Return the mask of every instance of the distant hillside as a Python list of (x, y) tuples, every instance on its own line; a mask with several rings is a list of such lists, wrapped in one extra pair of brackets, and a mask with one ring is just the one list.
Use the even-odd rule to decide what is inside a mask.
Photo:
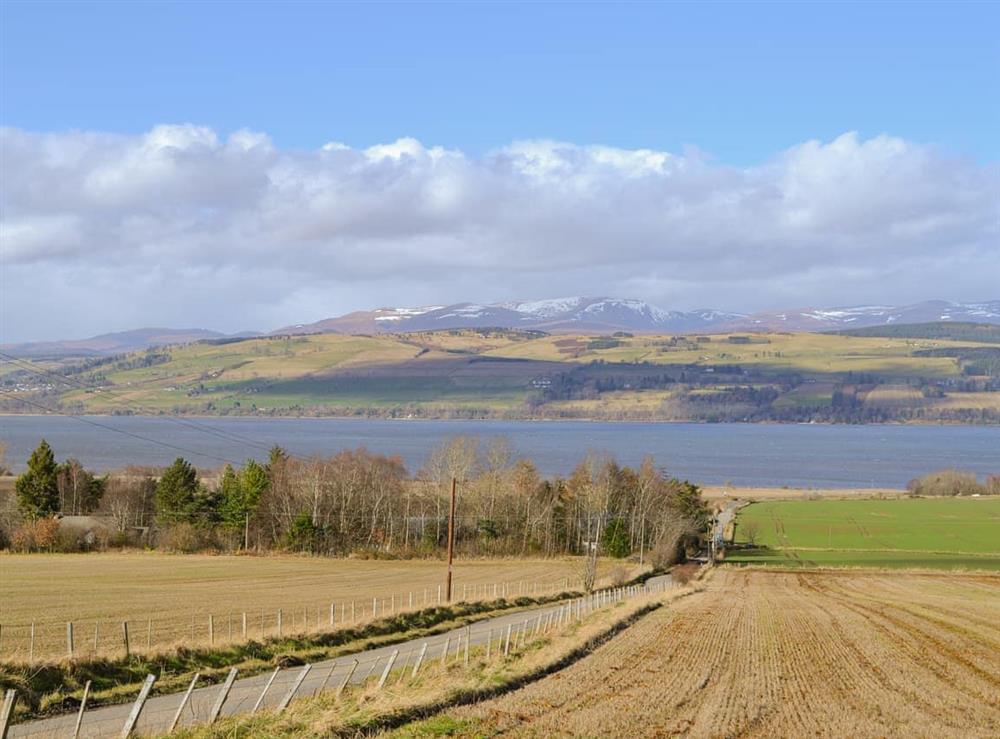
[[(943, 301), (927, 301), (906, 306), (870, 306), (831, 308), (811, 308), (743, 314), (707, 308), (689, 311), (666, 310), (639, 300), (604, 297), (572, 297), (566, 298), (484, 304), (462, 303), (416, 307), (388, 307), (367, 311), (358, 311), (313, 322), (285, 326), (267, 334), (273, 336), (320, 334), (365, 335), (403, 334), (428, 331), (471, 329), (507, 329), (555, 334), (668, 334), (672, 335), (738, 332), (828, 332), (868, 327), (939, 322), (1000, 325), (1000, 300), (977, 303), (954, 303)], [(93, 337), (89, 339), (2, 345), (0, 350), (13, 355), (32, 358), (101, 357), (174, 344), (259, 336), (254, 332), (229, 335), (206, 329), (147, 328)]]
[(923, 339), (939, 339), (985, 343), (1000, 343), (1000, 325), (965, 322), (939, 322), (877, 326), (828, 332), (848, 336)]
[(60, 381), (52, 362), (9, 362), (0, 378), (0, 412), (34, 412), (45, 408), (67, 413), (353, 416), (404, 418), (520, 418), (679, 421), (959, 422), (1000, 425), (1000, 347), (997, 343), (815, 333), (633, 334), (554, 334), (525, 330), (450, 329), (434, 331), (356, 336), (321, 334), (210, 340), (121, 356), (64, 362)]
[(128, 331), (104, 334), (86, 339), (28, 343), (3, 345), (1, 350), (15, 356), (30, 358), (50, 358), (100, 356), (119, 354), (172, 344), (185, 344), (201, 340), (222, 338), (227, 335), (216, 331), (201, 329), (142, 328)]

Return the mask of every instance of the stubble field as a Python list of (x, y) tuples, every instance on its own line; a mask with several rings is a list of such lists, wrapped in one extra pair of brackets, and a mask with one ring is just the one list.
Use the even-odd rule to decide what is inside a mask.
[(908, 573), (723, 570), (710, 580), (706, 590), (660, 609), (571, 667), (505, 696), (451, 712), (401, 731), (404, 736), (423, 736), (446, 728), (451, 735), (476, 736), (727, 736), (996, 737), (1000, 732), (1000, 580), (994, 575), (929, 575)]
[[(66, 651), (66, 622), (74, 622), (77, 655), (120, 653), (122, 621), (129, 621), (132, 649), (172, 645), (182, 641), (188, 645), (207, 644), (209, 614), (213, 617), (215, 643), (243, 640), (243, 613), (247, 613), (247, 639), (277, 633), (277, 611), (281, 608), (283, 634), (297, 633), (328, 627), (331, 603), (337, 625), (370, 619), (376, 604), (379, 617), (410, 608), (411, 593), (415, 608), (438, 604), (438, 587), (445, 583), (446, 564), (438, 561), (379, 561), (286, 556), (269, 557), (176, 555), (149, 553), (101, 553), (82, 555), (0, 555), (0, 660), (28, 657), (31, 623), (35, 623), (35, 657), (62, 657)], [(459, 560), (454, 567), (454, 600), (549, 594), (567, 588), (578, 588), (583, 571), (582, 558), (536, 559)], [(602, 564), (602, 576), (619, 565), (609, 559)], [(638, 573), (638, 567), (625, 567), (629, 575)], [(97, 624), (97, 650), (93, 645)]]

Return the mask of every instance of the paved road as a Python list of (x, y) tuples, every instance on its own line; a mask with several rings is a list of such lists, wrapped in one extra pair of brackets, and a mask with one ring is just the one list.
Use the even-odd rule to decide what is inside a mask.
[[(472, 646), (483, 646), (490, 640), (493, 649), (501, 648), (509, 625), (513, 636), (522, 630), (529, 633), (555, 622), (561, 609), (565, 618), (570, 602), (509, 613), (426, 639), (419, 639), (314, 664), (295, 693), (296, 697), (311, 696), (325, 689), (336, 689), (354, 668), (351, 683), (359, 683), (369, 678), (377, 680), (391, 655), (399, 652), (394, 667), (413, 666), (425, 644), (424, 662), (440, 660), (447, 644), (451, 661), (462, 654), (467, 636)], [(166, 732), (181, 704), (183, 693), (151, 697), (143, 709), (135, 729), (137, 735), (152, 735)], [(80, 737), (95, 739), (119, 736), (132, 705), (114, 705), (87, 711), (82, 722)], [(250, 713), (272, 675), (268, 673), (237, 680), (221, 709), (221, 716)], [(76, 715), (63, 715), (12, 726), (8, 735), (13, 738), (72, 737)], [(205, 723), (221, 692), (221, 684), (194, 690), (177, 725), (184, 727)], [(303, 668), (295, 667), (279, 671), (264, 697), (261, 708), (275, 708), (293, 687)], [(647, 586), (650, 590), (672, 587), (669, 575), (650, 579)]]

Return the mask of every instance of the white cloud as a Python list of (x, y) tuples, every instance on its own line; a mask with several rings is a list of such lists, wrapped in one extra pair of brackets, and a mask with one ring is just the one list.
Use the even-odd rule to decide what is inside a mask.
[(675, 153), (524, 140), (477, 158), (407, 138), (359, 150), (334, 142), (314, 151), (281, 150), (264, 134), (243, 130), (223, 138), (207, 127), (172, 124), (135, 136), (80, 132), (41, 134), (7, 128), (0, 131), (2, 161), (3, 341), (61, 337), (148, 324), (199, 325), (221, 329), (268, 328), (376, 305), (539, 298), (562, 294), (613, 294), (646, 299), (669, 308), (714, 307), (738, 309), (859, 302), (900, 302), (936, 297), (967, 299), (995, 298), (1000, 279), (999, 172), (995, 164), (983, 165), (887, 135), (865, 140), (850, 132), (830, 142), (811, 141), (794, 146), (756, 167), (738, 168), (712, 163), (696, 151)]

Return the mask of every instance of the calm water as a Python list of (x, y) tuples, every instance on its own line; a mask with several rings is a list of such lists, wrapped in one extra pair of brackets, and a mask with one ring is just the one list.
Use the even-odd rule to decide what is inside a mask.
[(278, 443), (298, 455), (323, 454), (363, 446), (373, 451), (401, 455), (411, 472), (418, 470), (432, 448), (453, 435), (464, 434), (484, 438), (505, 436), (518, 454), (531, 457), (545, 474), (567, 474), (588, 450), (613, 453), (622, 463), (637, 464), (650, 453), (673, 474), (706, 484), (720, 484), (730, 479), (736, 485), (815, 487), (900, 487), (915, 476), (947, 466), (983, 473), (1000, 473), (1000, 428), (951, 426), (863, 426), (605, 423), (573, 422), (401, 421), (321, 419), (267, 419), (249, 418), (173, 419), (137, 417), (85, 417), (86, 422), (69, 417), (0, 416), (0, 440), (8, 442), (8, 463), (19, 470), (42, 436), (52, 444), (59, 460), (73, 455), (90, 467), (102, 471), (130, 464), (163, 465), (180, 455), (206, 467), (217, 467), (227, 460), (237, 462), (251, 456), (264, 459), (270, 446)]

